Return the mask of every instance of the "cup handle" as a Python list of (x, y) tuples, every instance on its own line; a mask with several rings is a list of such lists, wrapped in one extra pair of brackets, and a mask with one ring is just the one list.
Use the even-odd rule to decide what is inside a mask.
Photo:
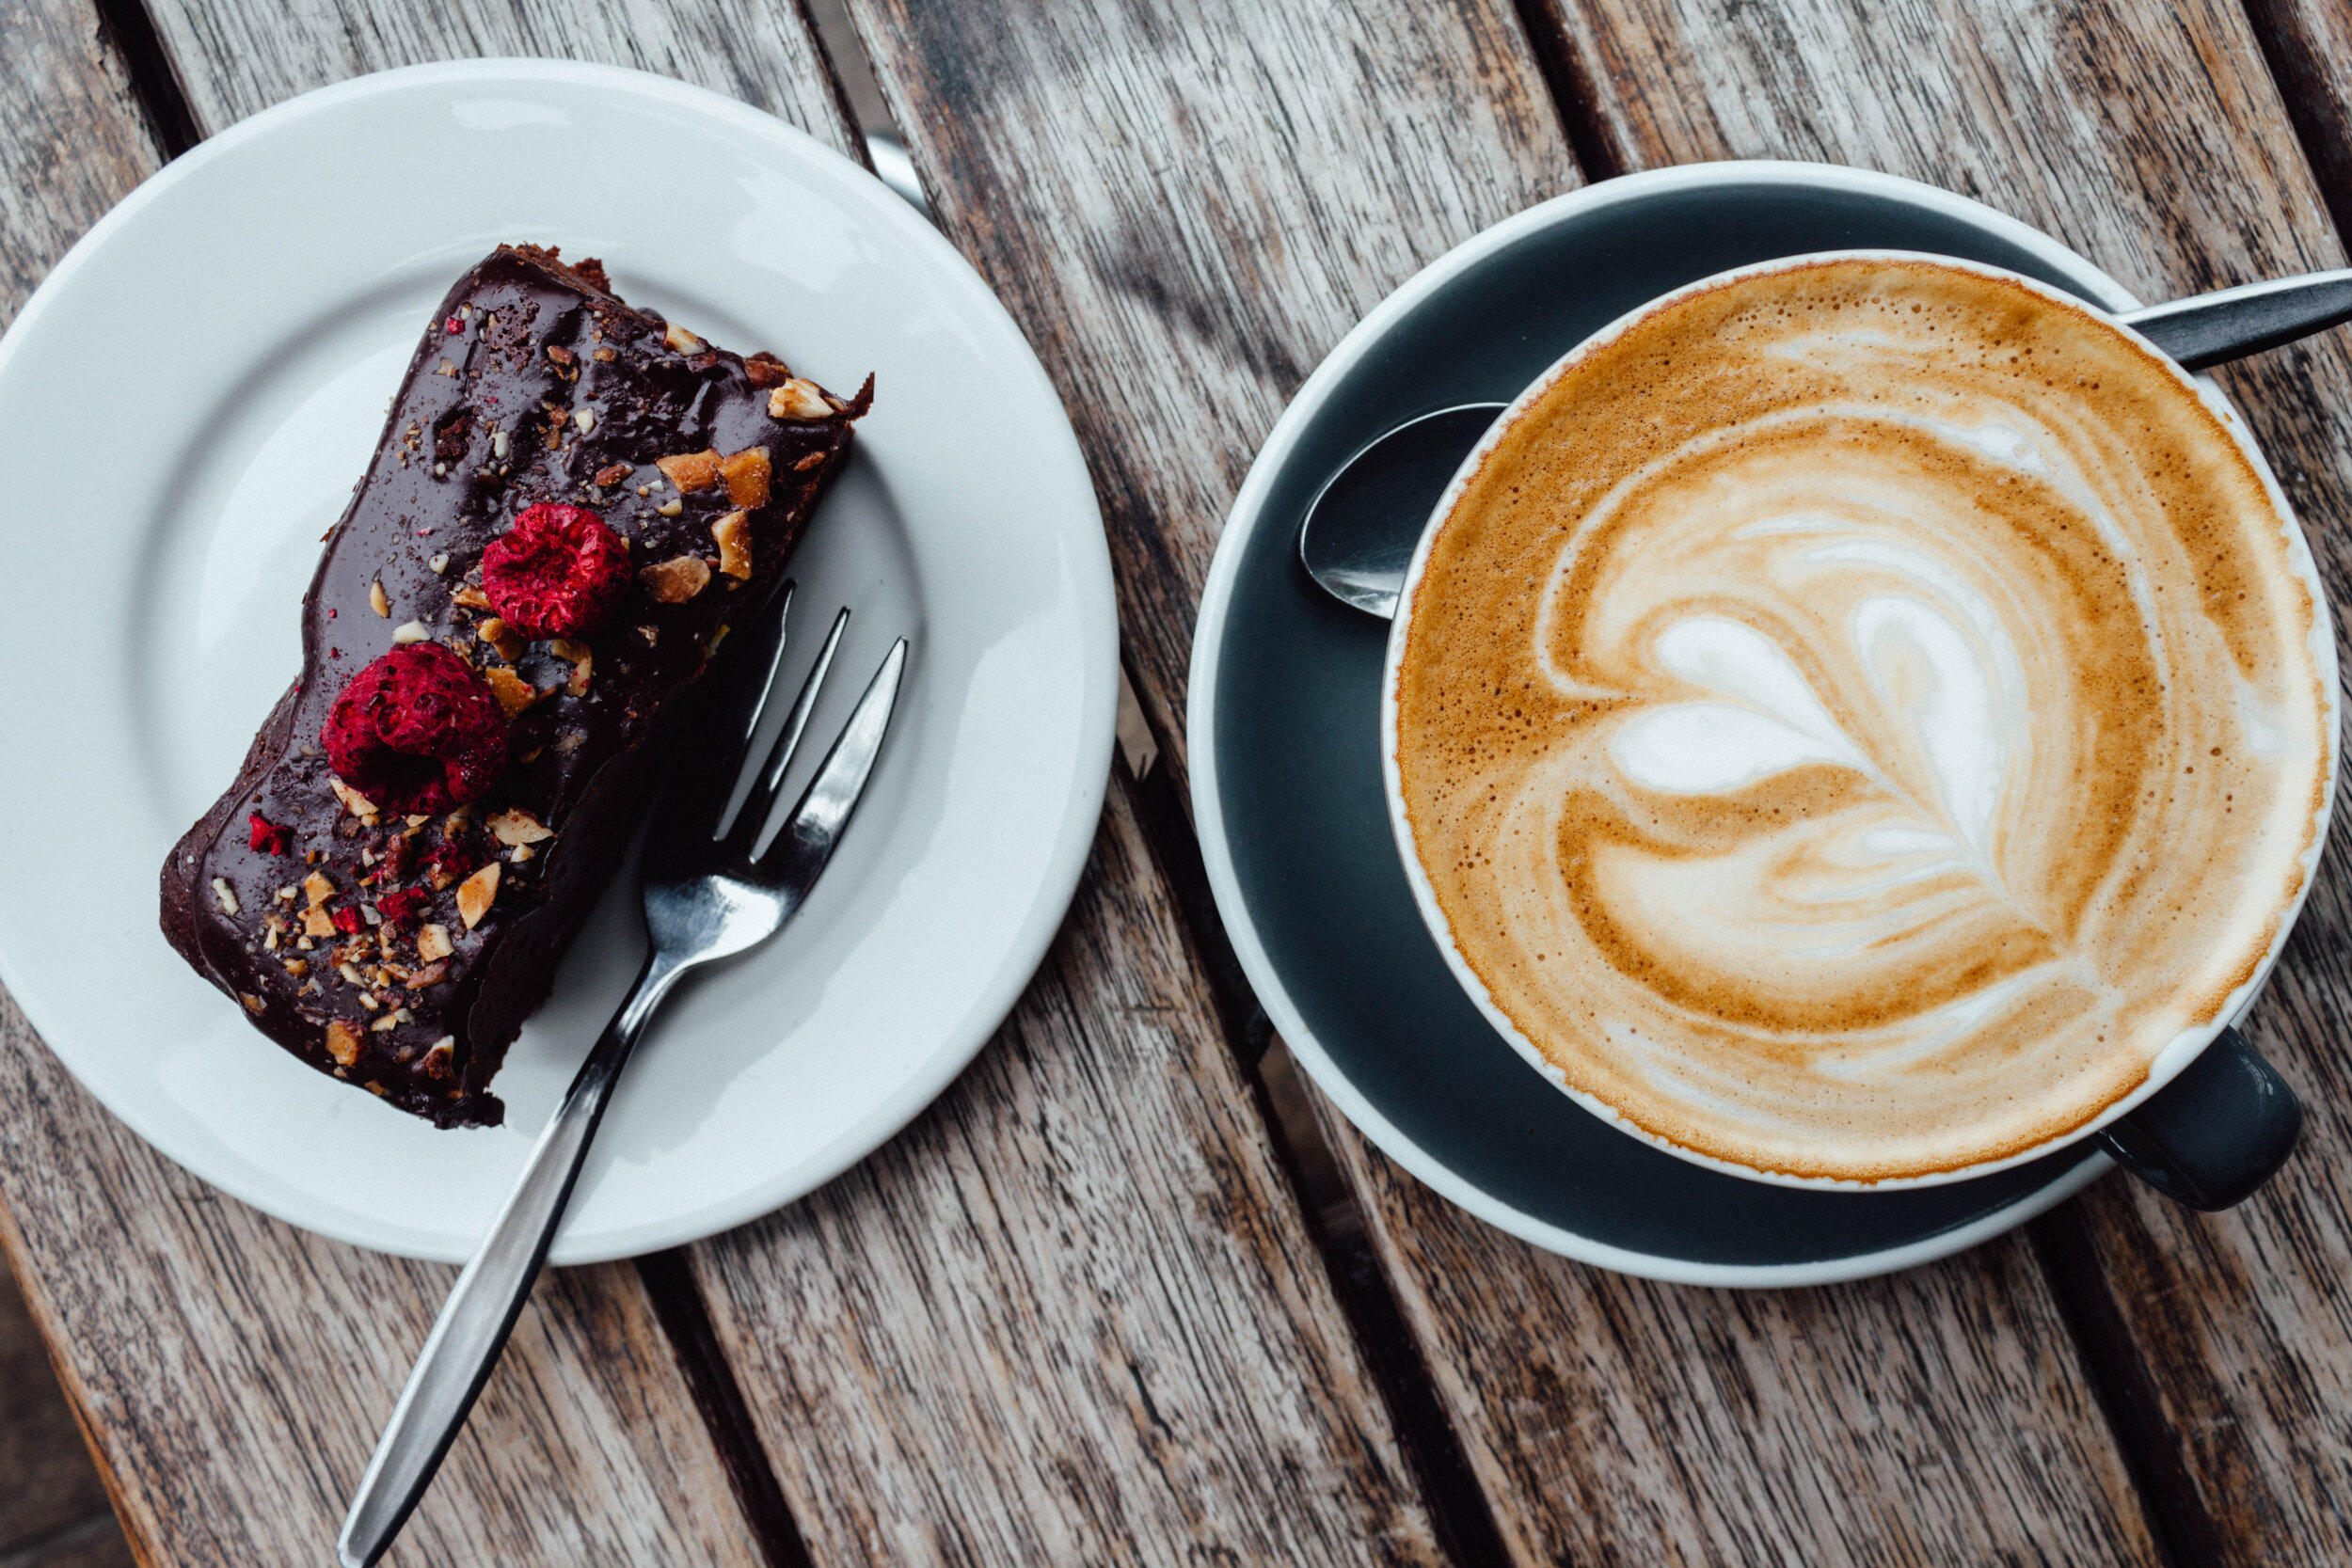
[(2230, 1208), (2247, 1198), (2280, 1168), (2295, 1147), (2303, 1120), (2303, 1109), (2291, 1087), (2238, 1031), (2225, 1027), (2180, 1075), (2136, 1110), (2095, 1134), (2099, 1143), (2121, 1165), (2163, 1194), (2189, 1207), (2209, 1212)]

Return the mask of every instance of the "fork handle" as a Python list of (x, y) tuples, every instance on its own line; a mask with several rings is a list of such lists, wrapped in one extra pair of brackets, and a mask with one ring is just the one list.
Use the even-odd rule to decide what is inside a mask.
[(341, 1568), (370, 1568), (388, 1548), (434, 1476), (494, 1366), (540, 1270), (619, 1073), (656, 1008), (689, 966), (658, 950), (649, 955), (633, 988), (586, 1058), (492, 1227), (453, 1287), (421, 1353), (354, 1497), (336, 1547)]

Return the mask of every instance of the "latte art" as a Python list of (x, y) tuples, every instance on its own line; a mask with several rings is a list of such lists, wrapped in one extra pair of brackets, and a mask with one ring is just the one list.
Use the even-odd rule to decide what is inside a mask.
[(2170, 368), (2102, 322), (2009, 280), (1929, 262), (1836, 260), (1740, 279), (1677, 300), (1575, 358), (1505, 432), (1454, 505), (1414, 587), (1395, 689), (1395, 760), (1413, 846), (1461, 958), (1554, 1075), (1661, 1139), (1761, 1171), (1867, 1180), (1955, 1170), (2019, 1152), (2084, 1123), (2142, 1082), (2155, 1054), (2252, 977), (2299, 892), (2334, 757), (2312, 605), (2289, 526), (2219, 419)]

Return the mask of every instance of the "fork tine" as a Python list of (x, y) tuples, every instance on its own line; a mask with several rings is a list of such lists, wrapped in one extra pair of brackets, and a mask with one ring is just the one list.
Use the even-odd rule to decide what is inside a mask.
[(846, 606), (838, 613), (787, 717), (781, 731), (724, 842), (728, 853), (748, 859), (779, 795), (783, 777), (804, 732), (851, 613)]
[(786, 879), (802, 895), (823, 867), (862, 795), (892, 718), (910, 645), (904, 637), (897, 639), (795, 809), (756, 867), (765, 876)]
[[(739, 667), (755, 668), (765, 663), (757, 678), (757, 696), (752, 703), (749, 717), (736, 730), (739, 757), (747, 754), (767, 709), (787, 645), (789, 612), (798, 587), (795, 580), (785, 581), (772, 608), (756, 623), (748, 639), (754, 649), (739, 660)], [(756, 650), (765, 642), (766, 658), (758, 658)]]
[(742, 657), (715, 673), (691, 714), (682, 717), (676, 734), (677, 760), (667, 771), (661, 817), (716, 836), (765, 706), (783, 652), (795, 585), (787, 580), (742, 635)]

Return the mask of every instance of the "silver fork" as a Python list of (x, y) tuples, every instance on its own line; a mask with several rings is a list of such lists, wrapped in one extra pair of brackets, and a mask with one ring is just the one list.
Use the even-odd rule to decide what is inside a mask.
[(896, 641), (795, 808), (764, 854), (754, 853), (850, 617), (842, 609), (739, 812), (725, 811), (755, 738), (784, 651), (792, 585), (787, 584), (775, 608), (765, 615), (675, 763), (656, 805), (642, 861), (643, 900), (651, 950), (633, 988), (587, 1057), (492, 1227), (454, 1286), (415, 1365), (353, 1500), (336, 1547), (342, 1568), (369, 1568), (387, 1549), (432, 1479), (491, 1371), (545, 1259), (613, 1086), (654, 1012), (683, 974), (705, 963), (741, 952), (773, 935), (795, 912), (819, 877), (862, 794), (890, 721), (908, 650), (906, 639)]

